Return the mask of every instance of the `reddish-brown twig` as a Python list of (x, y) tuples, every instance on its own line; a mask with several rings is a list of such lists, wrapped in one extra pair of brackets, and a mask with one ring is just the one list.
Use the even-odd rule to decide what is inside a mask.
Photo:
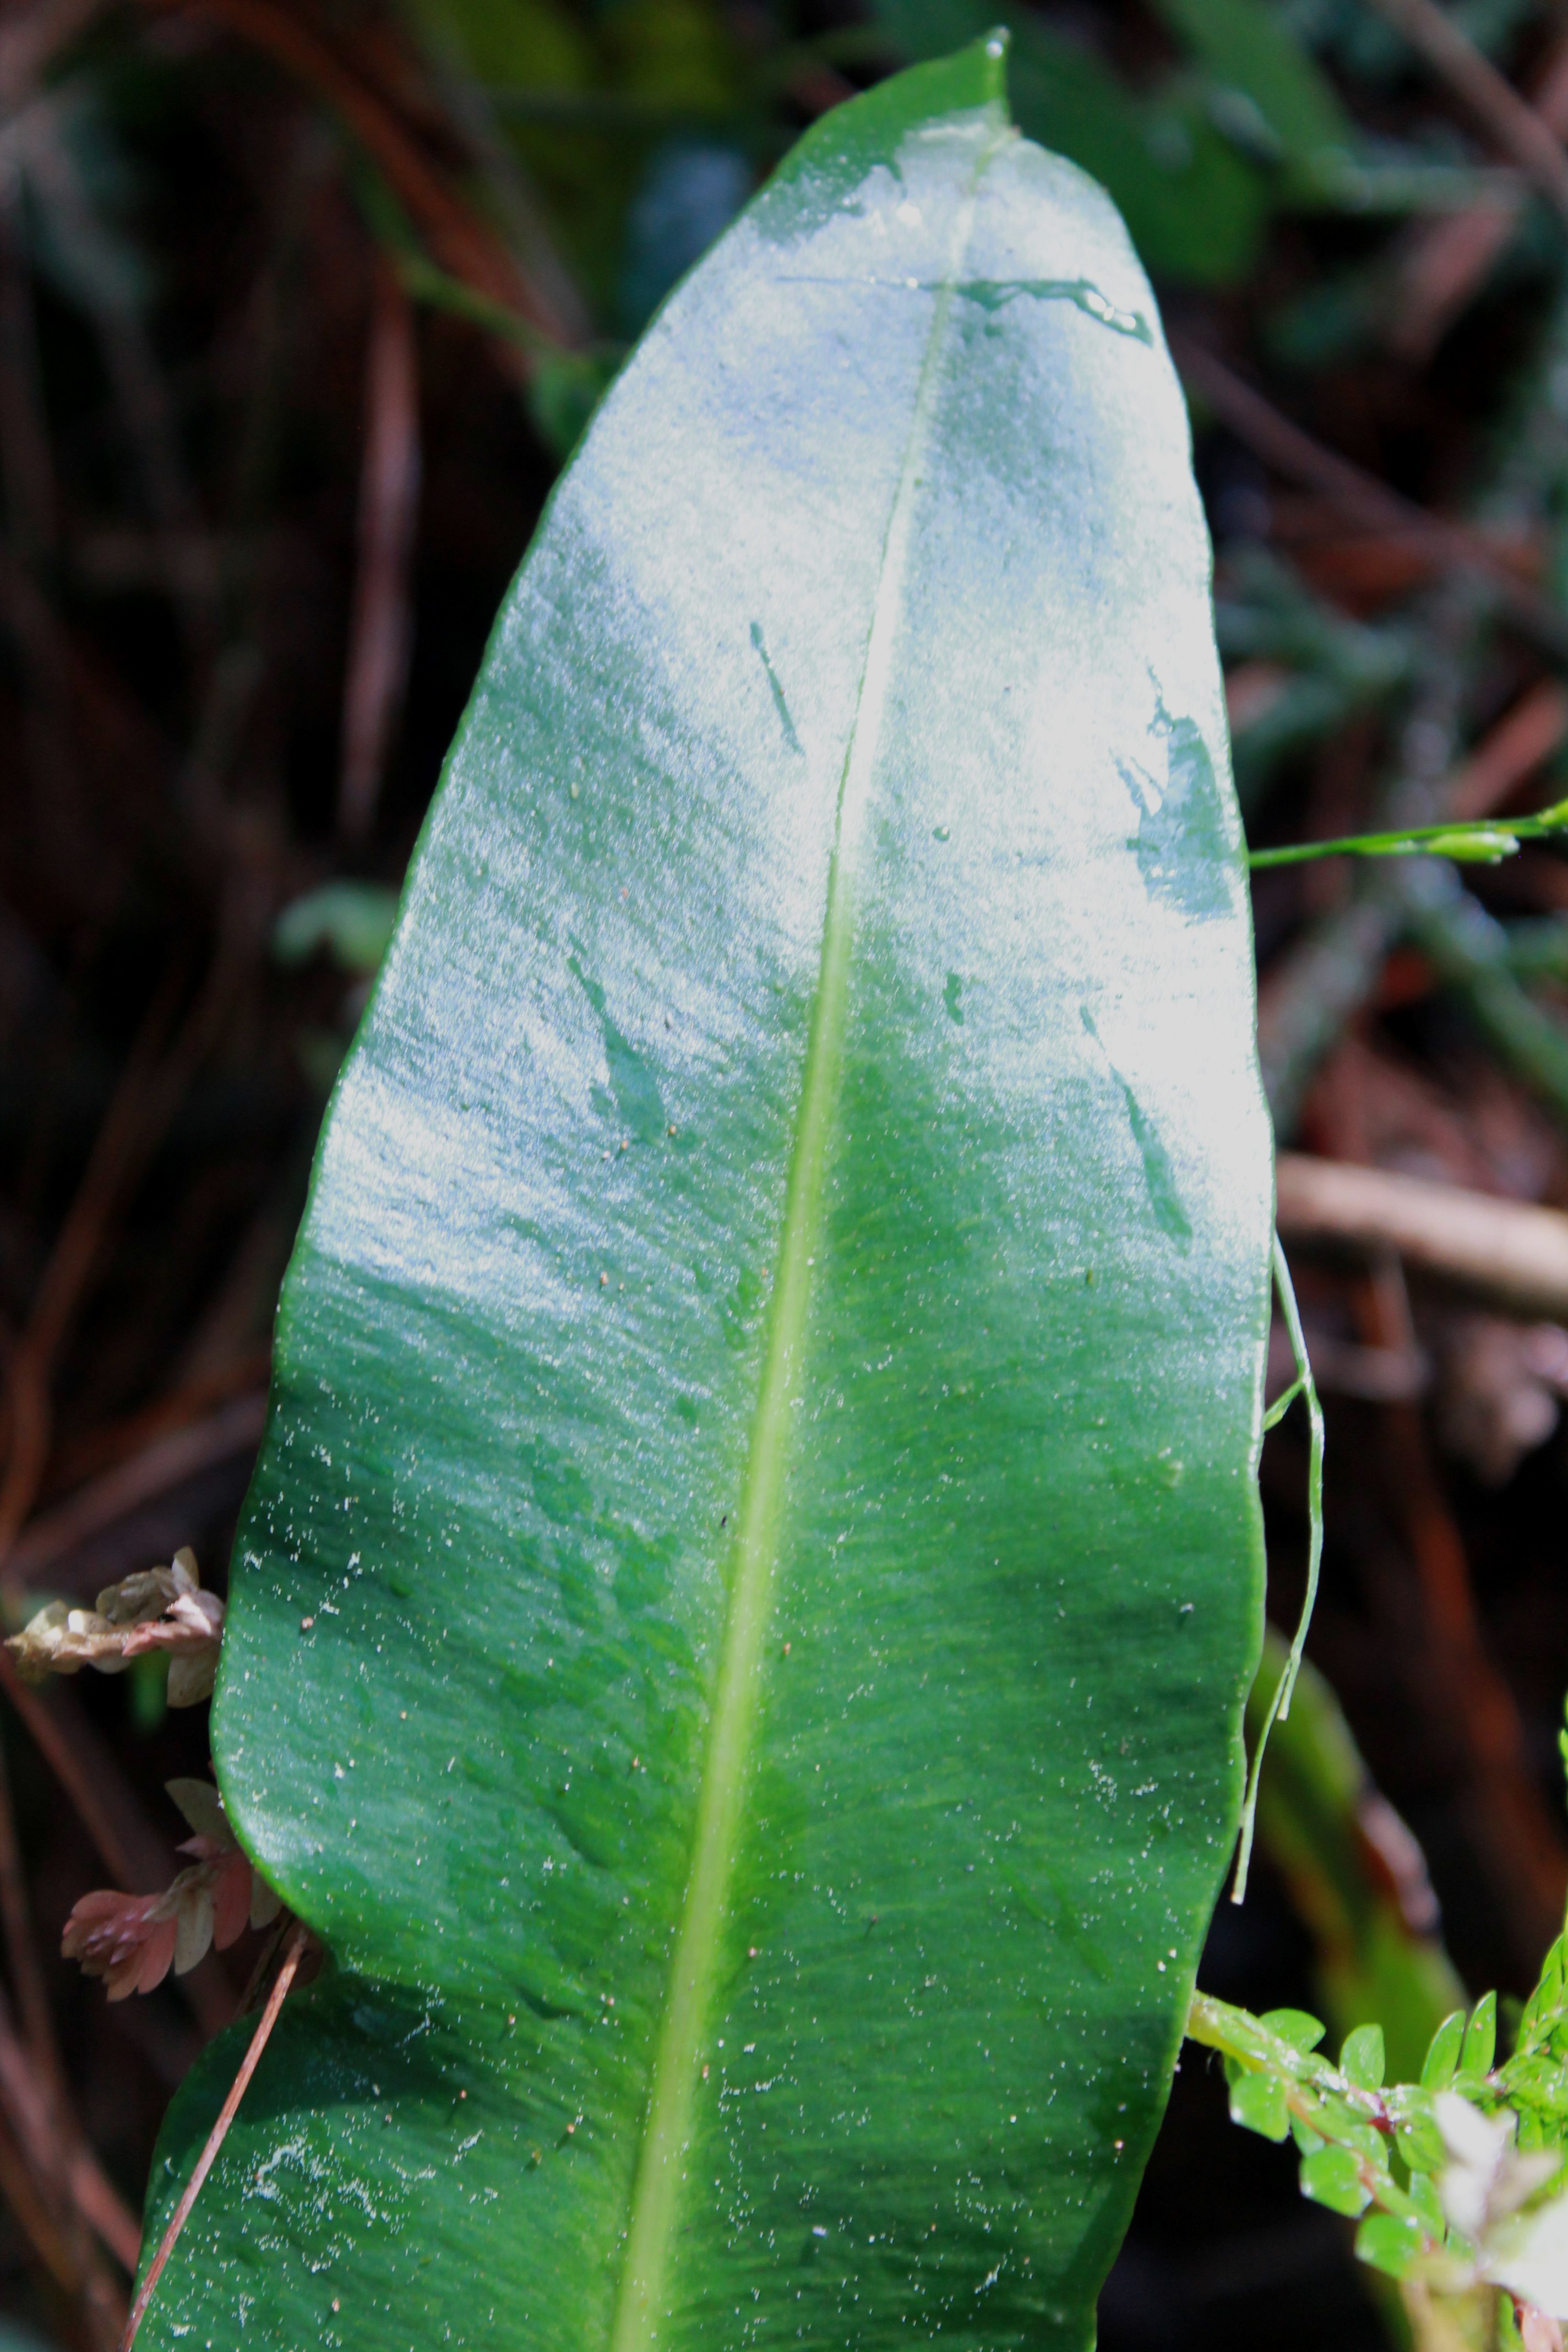
[(148, 1125), (148, 1094), (174, 1009), (172, 975), (145, 1017), (98, 1133), (84, 1173), (50, 1255), (24, 1329), (7, 1366), (8, 1448), (5, 1476), (0, 1485), (0, 1561), (4, 1557), (31, 1508), (47, 1454), (51, 1423), (49, 1383), (51, 1370), (81, 1298), (105, 1229)]
[(1499, 146), (1512, 157), (1564, 218), (1568, 220), (1568, 156), (1549, 124), (1478, 48), (1451, 16), (1432, 0), (1376, 0), (1376, 5), (1491, 134)]
[(133, 2273), (141, 2238), (137, 2223), (82, 2140), (75, 2120), (51, 2094), (14, 2028), (7, 2003), (0, 1994), (0, 2109), (18, 2145), (30, 2155), (36, 2178), (53, 2189), (57, 2208), (72, 2207), (129, 2272)]
[(47, 856), (69, 877), (73, 904), (102, 913), (113, 903), (123, 875), (112, 833), (101, 835), (100, 853), (86, 862), (79, 856), (89, 822), (82, 778), (102, 761), (117, 780), (116, 805), (136, 810), (151, 838), (160, 835), (189, 860), (194, 844), (172, 806), (165, 782), (173, 754), (161, 731), (100, 653), (65, 622), (7, 544), (0, 544), (0, 623), (15, 642), (28, 693), (26, 708), (29, 758), (43, 761), (35, 783), (35, 816)]
[(7, 2137), (26, 2167), (39, 2204), (54, 2228), (34, 2242), (40, 2256), (53, 2269), (63, 2259), (68, 2286), (95, 2342), (112, 2342), (124, 2298), (92, 2240), (98, 2232), (127, 2270), (132, 2271), (140, 2237), (134, 2221), (81, 2140), (75, 2125), (49, 2094), (12, 2025), (8, 2003), (0, 1995), (0, 2113)]
[(40, 2192), (32, 2167), (5, 2128), (0, 2126), (0, 2192), (45, 2269), (66, 2294), (74, 2298), (80, 2286), (77, 2265), (64, 2230), (50, 2212)]
[(416, 343), (412, 305), (394, 268), (384, 259), (377, 268), (366, 372), (364, 453), (361, 476), (357, 564), (345, 693), (338, 822), (345, 839), (362, 840), (370, 828), (404, 689), (410, 635), (409, 565), (414, 543), (421, 469)]
[(1395, 1251), (1405, 1265), (1491, 1300), (1520, 1315), (1568, 1318), (1568, 1216), (1559, 1211), (1384, 1169), (1282, 1151), (1277, 1160), (1277, 1216), (1281, 1236), (1309, 1244), (1375, 1253)]
[(59, 2104), (64, 2100), (64, 2077), (55, 2032), (53, 2016), (37, 1948), (16, 1832), (3, 1745), (0, 1741), (0, 1911), (11, 1974), (29, 2052), (52, 2097)]
[(266, 1931), (262, 1947), (241, 1996), (236, 2012), (237, 2017), (248, 2014), (255, 2007), (277, 1958), (279, 1948), (292, 1926), (291, 1916), (285, 1910), (271, 1927)]
[[(148, 0), (161, 14), (192, 5), (260, 51), (325, 100), (361, 141), (425, 237), (441, 268), (535, 329), (542, 339), (563, 345), (575, 341), (571, 323), (436, 170), (401, 121), (310, 27), (274, 0)], [(532, 373), (533, 354), (510, 343), (502, 352), (510, 369), (526, 375)]]
[(41, 2190), (34, 2164), (0, 2123), (0, 2195), (25, 2235), (37, 2261), (68, 2299), (85, 2302), (86, 2341), (104, 2352), (118, 2342), (124, 2298), (115, 2296), (106, 2275), (97, 2275), (86, 2295), (79, 2255), (79, 2238), (74, 2217), (58, 2219)]
[(1220, 421), (1277, 472), (1316, 491), (1344, 510), (1422, 551), (1435, 569), (1460, 571), (1487, 581), (1519, 627), (1558, 659), (1568, 658), (1568, 627), (1560, 613), (1513, 572), (1477, 532), (1427, 511), (1319, 442), (1283, 415), (1210, 352), (1174, 333), (1170, 346), (1184, 383), (1207, 404)]
[(72, 1551), (197, 1473), (235, 1457), (253, 1455), (261, 1435), (266, 1415), (266, 1393), (256, 1391), (231, 1401), (209, 1416), (177, 1428), (88, 1485), (55, 1509), (28, 1523), (6, 1560), (9, 1576), (18, 1584), (49, 1571), (52, 1590), (76, 1590), (70, 1573), (60, 1569)]
[[(1389, 348), (1403, 359), (1420, 362), (1428, 356), (1450, 322), (1479, 289), (1516, 229), (1525, 208), (1525, 189), (1490, 193), (1467, 210), (1430, 221), (1409, 241), (1399, 268), (1384, 334)], [(1568, 39), (1557, 40), (1531, 91), (1532, 106), (1555, 136), (1568, 135)]]
[(43, 1476), (51, 1429), (50, 1373), (81, 1302), (111, 1219), (142, 1174), (227, 1013), (244, 966), (242, 956), (219, 950), (165, 1054), (159, 1052), (174, 1010), (180, 975), (174, 966), (149, 1011), (92, 1148), (89, 1163), (57, 1240), (9, 1367), (10, 1453), (0, 1491), (0, 1594), (15, 1604), (21, 1599), (6, 1557), (30, 1510)]
[[(1418, 1406), (1394, 1402), (1382, 1408), (1391, 1498), (1415, 1567), (1426, 1621), (1433, 1686), (1441, 1715), (1459, 1736), (1465, 1770), (1459, 1803), (1476, 1821), (1476, 1852), (1482, 1856), (1521, 1962), (1526, 1966), (1562, 1924), (1568, 1854), (1527, 1765), (1523, 1730), (1514, 1696), (1487, 1652), (1478, 1622), (1466, 1550), (1435, 1465)], [(1353, 1294), (1357, 1320), (1368, 1342), (1384, 1348), (1414, 1348), (1414, 1329), (1400, 1260), (1386, 1253)]]
[[(13, 643), (24, 689), (24, 738), (34, 803), (53, 856), (62, 860), (75, 854), (86, 823), (80, 769), (80, 712), (72, 691), (70, 648), (59, 617), (26, 565), (9, 548), (0, 548), (0, 625)], [(89, 876), (84, 887), (89, 904), (96, 893), (97, 876)]]
[(268, 2042), (298, 1969), (309, 1932), (302, 1921), (295, 1927), (276, 1980), (241, 2064), (132, 2305), (120, 2352), (130, 2352), (153, 2291), (223, 2143)]
[(131, 2276), (134, 2277), (140, 2252), (141, 2231), (136, 2218), (107, 2178), (89, 2148), (80, 2143), (69, 2161), (69, 2189), (78, 2210), (106, 2248)]
[(1542, 681), (1516, 702), (1463, 763), (1454, 771), (1444, 788), (1445, 815), (1467, 820), (1481, 817), (1502, 808), (1515, 791), (1558, 751), (1568, 737), (1568, 690), (1554, 678)]
[[(121, 1887), (133, 1891), (148, 1875), (133, 1855), (120, 1823), (108, 1807), (77, 1741), (67, 1736), (58, 1718), (57, 1706), (45, 1702), (22, 1683), (9, 1654), (0, 1645), (0, 1684), (72, 1805), (111, 1879)], [(161, 1861), (153, 1871), (154, 1881), (162, 1868)], [(150, 1857), (144, 1853), (139, 1858), (144, 1865)]]
[[(206, 1421), (233, 1400), (265, 1392), (269, 1370), (270, 1346), (267, 1341), (235, 1348), (190, 1372), (127, 1415), (97, 1423), (73, 1438), (60, 1441), (52, 1456), (46, 1493), (52, 1519), (58, 1510), (70, 1509), (88, 1485), (143, 1456), (149, 1449)], [(16, 1559), (26, 1559), (36, 1532), (41, 1534), (46, 1522), (35, 1517), (17, 1542)]]

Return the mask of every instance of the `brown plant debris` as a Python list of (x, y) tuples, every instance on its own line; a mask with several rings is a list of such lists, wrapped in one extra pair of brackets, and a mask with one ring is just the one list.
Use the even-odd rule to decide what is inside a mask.
[(105, 1978), (110, 2001), (155, 1989), (172, 1968), (180, 1976), (193, 1969), (212, 1946), (224, 1950), (248, 1927), (264, 1927), (279, 1916), (280, 1898), (258, 1874), (232, 1835), (216, 1787), (192, 1778), (168, 1781), (166, 1790), (195, 1833), (178, 1849), (196, 1859), (159, 1895), (132, 1896), (109, 1889), (88, 1894), (74, 1906), (62, 1936), (62, 1957), (79, 1960), (86, 1975)]
[(212, 1696), (226, 1608), (219, 1597), (202, 1589), (195, 1554), (187, 1546), (175, 1554), (173, 1563), (132, 1574), (100, 1592), (91, 1611), (58, 1600), (47, 1602), (7, 1644), (24, 1681), (39, 1685), (52, 1674), (75, 1675), (86, 1664), (103, 1674), (120, 1674), (139, 1655), (160, 1650), (170, 1653), (168, 1703), (173, 1707), (192, 1706)]

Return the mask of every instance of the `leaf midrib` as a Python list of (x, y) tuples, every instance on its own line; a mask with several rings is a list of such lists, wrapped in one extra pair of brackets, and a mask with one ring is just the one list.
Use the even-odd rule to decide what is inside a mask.
[(658, 2340), (667, 2256), (674, 2225), (715, 1957), (732, 1861), (776, 1562), (778, 1510), (789, 1435), (790, 1391), (805, 1329), (829, 1128), (837, 1096), (851, 947), (853, 879), (889, 684), (894, 641), (902, 606), (913, 507), (939, 373), (938, 356), (971, 236), (983, 176), (1011, 127), (994, 129), (982, 146), (962, 202), (922, 358), (908, 437), (886, 530), (851, 730), (841, 774), (829, 867), (819, 972), (813, 1004), (761, 1382), (743, 1479), (726, 1621), (686, 1892), (651, 2073), (647, 2116), (633, 2189), (611, 2352), (651, 2352)]

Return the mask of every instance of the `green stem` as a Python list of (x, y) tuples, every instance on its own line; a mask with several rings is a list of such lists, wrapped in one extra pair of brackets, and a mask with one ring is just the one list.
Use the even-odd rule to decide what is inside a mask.
[(1504, 826), (1485, 822), (1441, 824), (1386, 832), (1339, 837), (1323, 842), (1289, 845), (1248, 852), (1248, 866), (1255, 870), (1314, 861), (1334, 856), (1391, 856), (1418, 855), (1442, 856), (1465, 863), (1496, 863), (1517, 853), (1522, 840), (1545, 837), (1568, 827), (1568, 811), (1559, 806), (1534, 819), (1510, 819)]
[(1272, 1245), (1275, 1285), (1292, 1345), (1297, 1378), (1264, 1422), (1265, 1428), (1273, 1427), (1298, 1393), (1304, 1397), (1310, 1419), (1309, 1496), (1310, 1532), (1307, 1583), (1300, 1622), (1285, 1664), (1259, 1731), (1248, 1775), (1241, 1821), (1237, 1864), (1230, 1899), (1237, 1905), (1244, 1902), (1254, 1835), (1260, 1776), (1269, 1734), (1275, 1721), (1287, 1719), (1319, 1587), (1323, 1537), (1322, 1494), (1324, 1425), (1287, 1261), (1277, 1233)]

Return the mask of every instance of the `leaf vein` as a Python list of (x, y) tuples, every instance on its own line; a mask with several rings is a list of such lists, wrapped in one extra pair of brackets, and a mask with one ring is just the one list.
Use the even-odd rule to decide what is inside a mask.
[(889, 515), (853, 718), (840, 779), (821, 948), (767, 1335), (731, 1564), (727, 1620), (717, 1676), (687, 1885), (651, 2073), (647, 2114), (631, 2202), (611, 2352), (649, 2352), (658, 2339), (668, 2248), (673, 2236), (711, 1984), (737, 1832), (772, 1595), (793, 1386), (797, 1379), (809, 1300), (810, 1276), (847, 998), (854, 882), (901, 615), (914, 507), (937, 390), (944, 335), (968, 251), (983, 175), (1012, 130), (993, 123), (981, 146), (957, 215), (947, 269), (931, 289), (937, 298), (919, 373), (908, 437)]

